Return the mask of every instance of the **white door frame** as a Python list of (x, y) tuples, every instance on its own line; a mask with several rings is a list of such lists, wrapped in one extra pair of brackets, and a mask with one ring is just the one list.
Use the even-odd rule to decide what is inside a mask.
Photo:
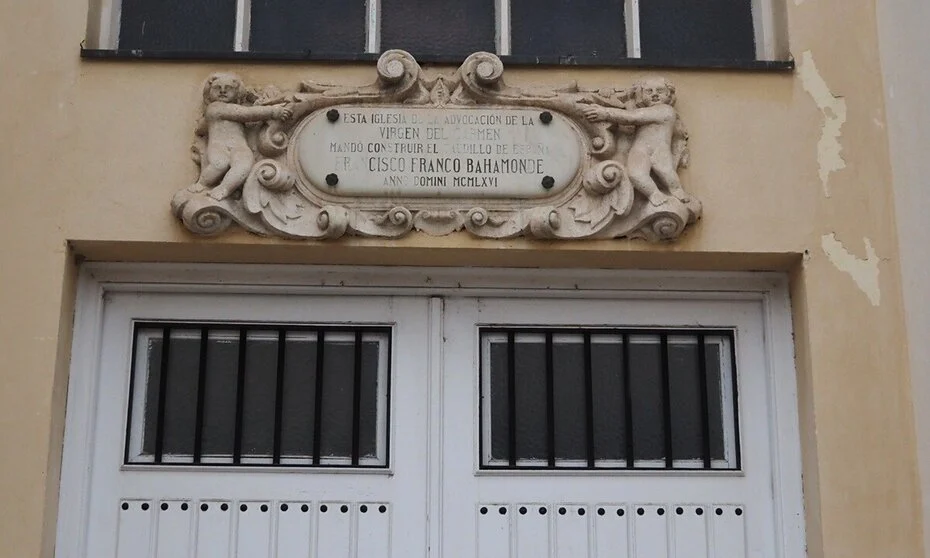
[[(341, 266), (217, 265), (92, 263), (82, 266), (78, 284), (61, 479), (56, 551), (56, 558), (77, 558), (84, 545), (84, 527), (87, 523), (89, 474), (94, 443), (92, 425), (97, 389), (95, 373), (100, 357), (103, 308), (109, 292), (167, 292), (244, 294), (249, 293), (308, 294), (342, 296), (363, 295), (456, 296), (528, 298), (590, 298), (676, 300), (755, 300), (762, 303), (772, 430), (770, 436), (771, 454), (778, 457), (772, 467), (777, 546), (775, 555), (782, 558), (805, 556), (805, 533), (801, 478), (800, 438), (797, 408), (797, 386), (787, 277), (777, 273), (715, 273), (548, 269), (359, 267)], [(437, 451), (432, 451), (429, 466), (431, 504), (437, 512), (441, 470)], [(430, 384), (430, 437), (440, 427), (439, 396), (442, 387)], [(434, 326), (429, 357), (432, 365), (441, 362), (441, 329)], [(430, 525), (431, 556), (438, 556), (438, 526)], [(441, 318), (441, 301), (435, 298), (430, 304), (430, 321)]]

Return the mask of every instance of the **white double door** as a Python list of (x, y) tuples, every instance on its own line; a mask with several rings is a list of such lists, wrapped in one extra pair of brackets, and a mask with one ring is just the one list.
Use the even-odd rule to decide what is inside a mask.
[[(82, 557), (207, 558), (530, 558), (675, 557), (775, 558), (772, 464), (761, 307), (760, 303), (633, 299), (627, 300), (380, 296), (302, 296), (112, 293), (103, 311), (101, 357), (91, 401), (93, 434), (84, 497)], [(309, 324), (328, 326), (388, 326), (391, 332), (387, 468), (378, 469), (125, 464), (134, 322), (141, 322)], [(739, 471), (489, 470), (481, 468), (482, 402), (480, 327), (723, 327), (735, 331), (739, 391), (738, 422), (742, 463)], [(88, 404), (73, 398), (69, 405)]]

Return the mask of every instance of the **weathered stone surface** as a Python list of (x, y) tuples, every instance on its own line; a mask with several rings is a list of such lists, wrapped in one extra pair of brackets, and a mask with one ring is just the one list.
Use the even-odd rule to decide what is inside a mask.
[(427, 77), (408, 53), (395, 50), (384, 53), (378, 63), (378, 80), (370, 86), (350, 87), (303, 82), (295, 91), (283, 92), (275, 86), (249, 89), (233, 74), (214, 74), (205, 83), (203, 117), (198, 125), (194, 153), (201, 170), (198, 181), (175, 194), (171, 207), (188, 229), (198, 234), (219, 234), (234, 222), (257, 234), (297, 238), (337, 238), (344, 235), (399, 237), (415, 230), (442, 236), (463, 229), (485, 238), (537, 237), (570, 239), (635, 237), (670, 241), (701, 216), (701, 204), (684, 190), (677, 172), (688, 163), (688, 136), (675, 108), (676, 89), (663, 78), (648, 79), (627, 89), (587, 90), (574, 85), (554, 90), (517, 89), (504, 84), (502, 62), (490, 52), (470, 55), (455, 74)]

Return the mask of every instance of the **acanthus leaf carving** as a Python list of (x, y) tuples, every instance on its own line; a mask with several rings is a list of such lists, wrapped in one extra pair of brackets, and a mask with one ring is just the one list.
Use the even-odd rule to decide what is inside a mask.
[[(663, 78), (652, 78), (623, 89), (583, 89), (573, 82), (557, 88), (518, 88), (505, 83), (503, 63), (494, 53), (471, 54), (455, 73), (428, 77), (409, 53), (393, 50), (383, 53), (377, 64), (377, 79), (371, 85), (349, 86), (302, 81), (295, 90), (284, 91), (276, 86), (249, 88), (234, 74), (216, 73), (205, 82), (203, 115), (195, 132), (193, 159), (200, 167), (199, 179), (173, 196), (172, 210), (193, 234), (218, 235), (235, 223), (256, 234), (297, 239), (333, 239), (346, 235), (397, 238), (415, 231), (440, 236), (463, 230), (480, 238), (503, 239), (524, 236), (543, 239), (640, 238), (650, 241), (673, 240), (702, 215), (701, 203), (683, 187), (678, 172), (689, 163), (688, 133), (675, 108), (676, 89)], [(455, 108), (531, 110), (568, 119), (583, 145), (580, 167), (571, 182), (548, 197), (494, 199), (388, 195), (361, 198), (340, 196), (340, 190), (311, 183), (295, 164), (295, 136), (310, 119), (322, 116), (338, 120), (340, 107), (424, 107), (439, 111)]]

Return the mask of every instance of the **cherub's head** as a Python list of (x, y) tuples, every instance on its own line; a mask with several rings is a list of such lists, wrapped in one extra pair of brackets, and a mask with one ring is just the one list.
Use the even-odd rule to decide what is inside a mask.
[(636, 105), (640, 107), (646, 107), (661, 104), (666, 104), (674, 106), (676, 101), (675, 88), (672, 84), (665, 79), (660, 77), (656, 77), (643, 80), (634, 85), (634, 94)]
[(239, 103), (244, 96), (245, 90), (242, 80), (237, 75), (229, 73), (214, 73), (209, 77), (205, 83), (203, 93), (205, 103), (217, 101), (229, 103)]

